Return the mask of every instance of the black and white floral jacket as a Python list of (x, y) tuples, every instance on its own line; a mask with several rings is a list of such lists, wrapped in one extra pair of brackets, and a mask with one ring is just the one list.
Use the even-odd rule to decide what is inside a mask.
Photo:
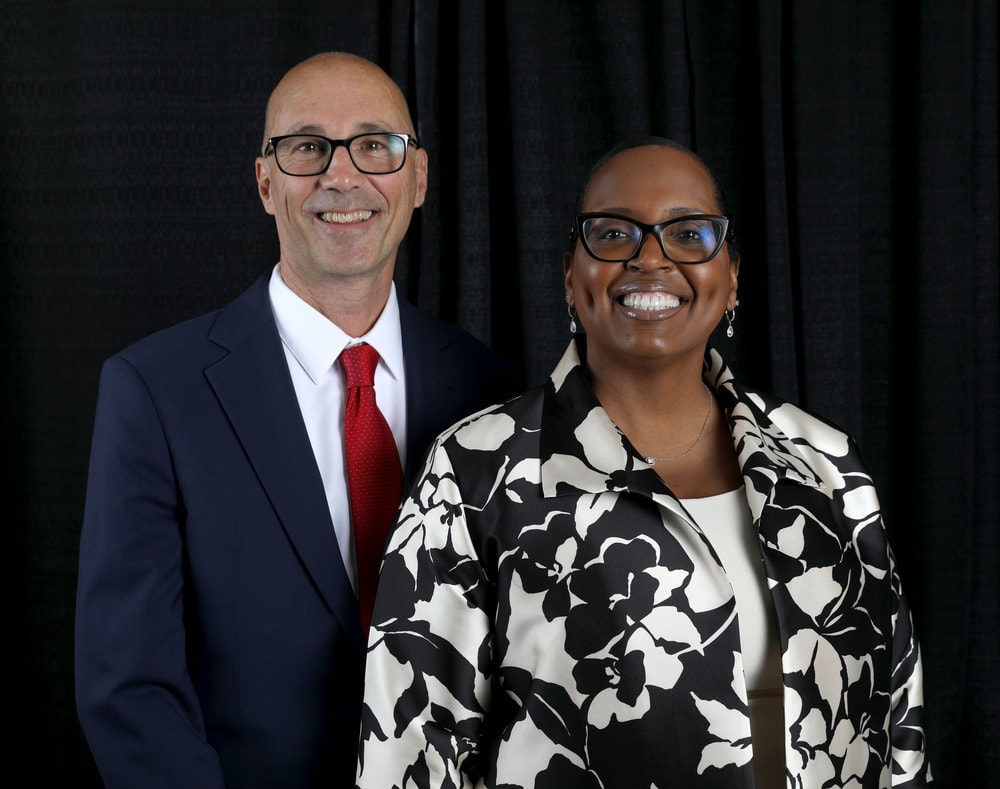
[[(365, 788), (412, 787), (641, 787), (750, 787), (754, 786), (749, 718), (734, 595), (716, 554), (686, 511), (601, 408), (585, 378), (574, 340), (546, 384), (468, 418), (439, 437), (388, 541), (368, 655), (358, 785)], [(739, 386), (717, 352), (708, 350), (704, 375), (728, 416), (778, 620), (783, 658), (786, 778), (789, 787), (918, 787), (930, 783), (922, 725), (922, 676), (918, 645), (885, 532), (876, 492), (850, 437), (794, 406)]]

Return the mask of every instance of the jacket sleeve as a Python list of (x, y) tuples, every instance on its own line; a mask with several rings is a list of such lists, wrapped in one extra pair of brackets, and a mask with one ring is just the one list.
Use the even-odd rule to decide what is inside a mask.
[(178, 497), (168, 446), (153, 402), (139, 372), (125, 360), (116, 356), (105, 364), (100, 380), (79, 557), (75, 645), (76, 699), (80, 722), (103, 780), (109, 789), (143, 787), (222, 787), (223, 781), (217, 753), (208, 745), (197, 697), (186, 668), (183, 599), (183, 506)]
[(927, 786), (932, 783), (931, 769), (927, 759), (925, 736), (923, 725), (923, 684), (921, 655), (910, 610), (905, 598), (893, 555), (889, 550), (892, 591), (895, 606), (892, 619), (893, 637), (893, 659), (891, 716), (892, 786), (912, 788)]
[(447, 453), (438, 446), (432, 448), (425, 469), (402, 508), (383, 561), (366, 666), (365, 694), (357, 786), (382, 789), (390, 786), (472, 787), (478, 772), (481, 724), (489, 701), (490, 621), (486, 580), (467, 529), (461, 497)]

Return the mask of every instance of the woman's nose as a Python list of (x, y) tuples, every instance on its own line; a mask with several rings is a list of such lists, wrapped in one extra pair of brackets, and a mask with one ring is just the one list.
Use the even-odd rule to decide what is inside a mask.
[(659, 240), (652, 232), (646, 234), (640, 245), (637, 255), (628, 262), (629, 267), (639, 270), (653, 270), (674, 268), (675, 263), (665, 256)]

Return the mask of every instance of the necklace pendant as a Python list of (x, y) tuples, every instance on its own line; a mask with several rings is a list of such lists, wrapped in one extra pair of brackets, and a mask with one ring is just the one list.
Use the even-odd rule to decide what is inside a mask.
[(655, 465), (657, 459), (654, 457), (646, 457), (645, 460), (647, 464), (651, 465)]

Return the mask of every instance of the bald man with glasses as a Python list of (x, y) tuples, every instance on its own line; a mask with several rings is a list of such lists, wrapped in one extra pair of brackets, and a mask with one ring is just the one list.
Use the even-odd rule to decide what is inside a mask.
[[(106, 360), (100, 382), (80, 549), (76, 641), (78, 715), (101, 775), (108, 788), (341, 787), (354, 781), (372, 578), (381, 555), (382, 531), (370, 528), (360, 537), (361, 490), (382, 519), (391, 518), (430, 441), (450, 423), (519, 389), (521, 379), (510, 364), (466, 332), (422, 313), (401, 298), (392, 280), (398, 249), (427, 190), (428, 154), (419, 145), (404, 96), (389, 76), (370, 61), (345, 53), (322, 53), (290, 69), (271, 94), (255, 177), (263, 207), (275, 220), (281, 258), (239, 297), (217, 311), (150, 336)], [(354, 458), (376, 445), (398, 479), (355, 483)], [(366, 397), (387, 440), (377, 442), (372, 421), (349, 433), (352, 404)], [(347, 356), (363, 348), (370, 380), (355, 385)]]

